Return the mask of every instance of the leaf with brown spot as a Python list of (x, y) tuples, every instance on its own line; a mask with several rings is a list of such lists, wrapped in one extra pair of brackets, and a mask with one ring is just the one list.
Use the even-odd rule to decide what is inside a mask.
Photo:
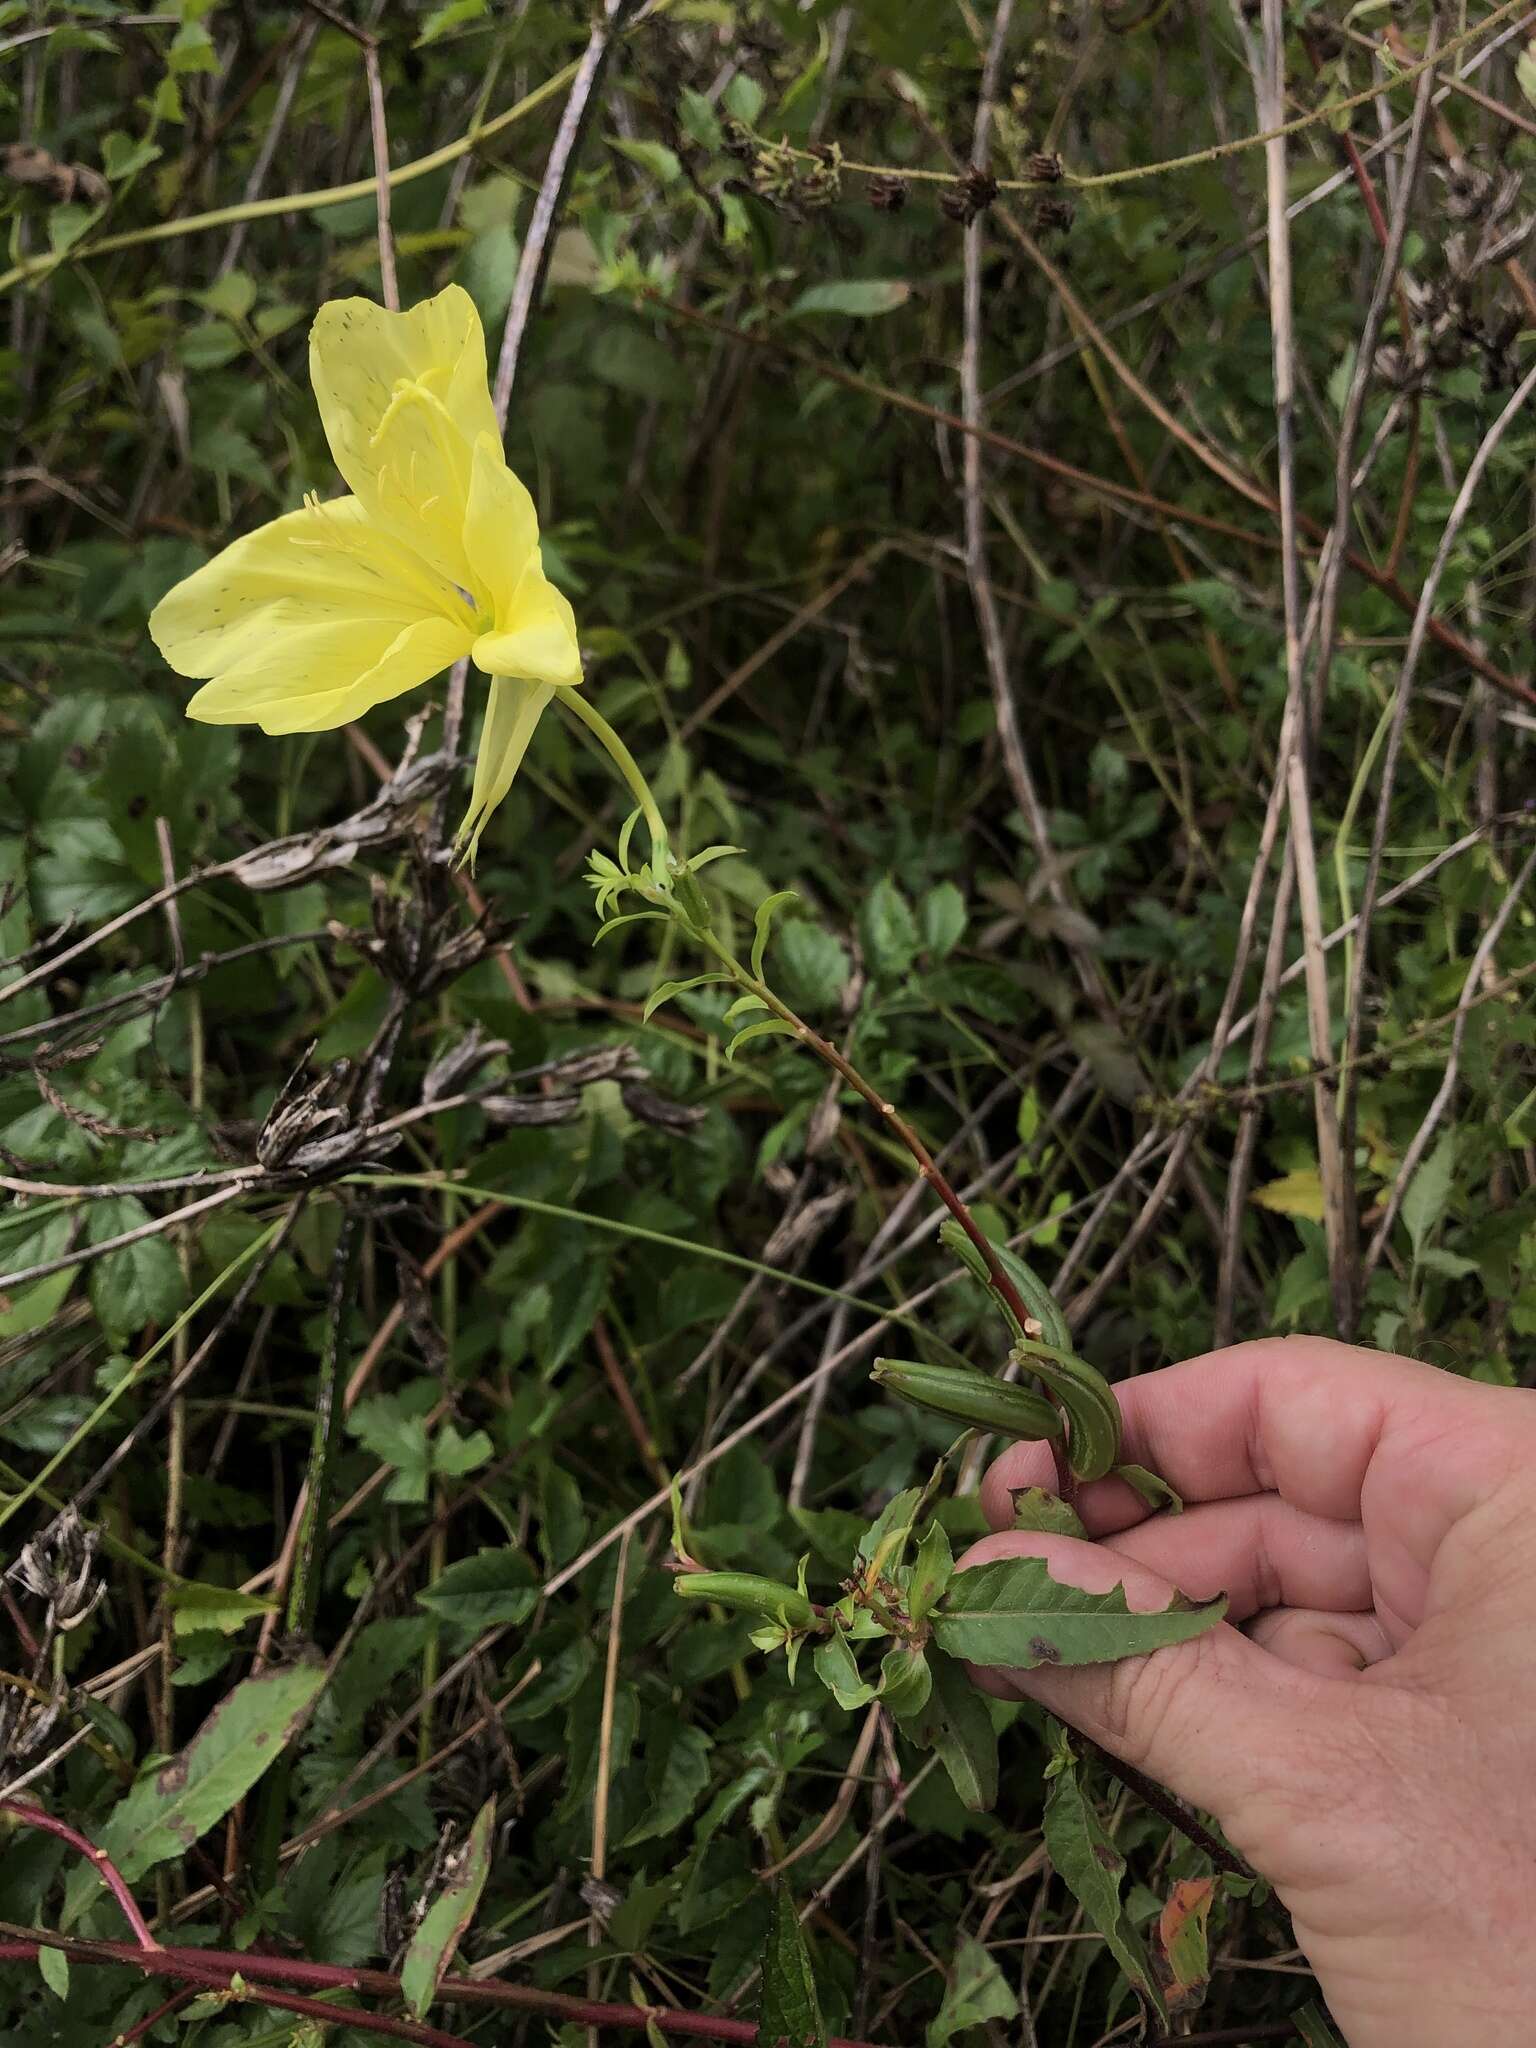
[(1184, 1879), (1176, 1883), (1157, 1923), (1153, 1954), (1171, 2016), (1193, 2012), (1202, 2004), (1209, 1984), (1208, 1922), (1216, 1890), (1215, 1878)]
[(114, 1811), (99, 1838), (100, 1845), (130, 1883), (162, 1863), (179, 1858), (242, 1799), (299, 1730), (325, 1682), (325, 1668), (315, 1661), (268, 1669), (239, 1683), (209, 1716), (181, 1753), (154, 1773), (140, 1777)]

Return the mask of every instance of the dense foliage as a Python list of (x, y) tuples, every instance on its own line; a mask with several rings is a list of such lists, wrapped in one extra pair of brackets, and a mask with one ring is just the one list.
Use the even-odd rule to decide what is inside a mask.
[[(546, 570), (575, 604), (591, 700), (639, 758), (682, 853), (727, 846), (693, 881), (714, 932), (816, 1028), (918, 1132), (983, 1225), (1050, 1280), (1080, 1352), (1113, 1380), (1239, 1336), (1333, 1330), (1511, 1385), (1536, 1368), (1536, 1074), (1531, 1013), (1531, 423), (1521, 383), (1536, 292), (1523, 260), (1536, 81), (1510, 6), (1461, 19), (1421, 77), (1431, 10), (1287, 9), (1278, 91), (1258, 8), (810, 0), (615, 0), (607, 33), (563, 0), (122, 9), (103, 0), (0, 4), (6, 467), (0, 489), (0, 1524), (0, 1757), (18, 1796), (101, 1844), (181, 1976), (116, 1959), (132, 1929), (71, 1838), (13, 1822), (0, 1884), (0, 2032), (6, 2040), (311, 2041), (337, 1998), (422, 2041), (580, 2039), (596, 2002), (762, 2023), (768, 2040), (1130, 2039), (1149, 1954), (1171, 2025), (1286, 2031), (1310, 1990), (1279, 1908), (1023, 1710), (958, 1693), (943, 1711), (1001, 1737), (995, 1800), (921, 1752), (867, 1677), (760, 1654), (763, 1616), (676, 1596), (669, 1562), (766, 1575), (830, 1605), (890, 1504), (925, 1484), (957, 1428), (869, 1385), (875, 1356), (999, 1367), (1007, 1335), (937, 1237), (941, 1212), (888, 1123), (790, 1033), (750, 1033), (702, 971), (676, 921), (597, 933), (588, 856), (615, 857), (632, 800), (577, 724), (548, 715), (468, 874), (449, 859), (484, 697), (471, 673), (463, 739), (443, 752), (445, 680), (342, 731), (281, 737), (196, 723), (144, 629), (155, 602), (235, 535), (338, 487), (307, 382), (306, 331), (323, 300), (467, 288), (497, 352), (526, 285), (505, 445), (539, 505)], [(977, 1446), (950, 1461), (926, 1554), (980, 1534)], [(354, 1981), (261, 1977), (261, 1954), (363, 1971)], [(546, 171), (566, 105), (578, 148), (564, 187)], [(1269, 228), (1290, 207), (1295, 307)], [(1335, 556), (1341, 441), (1356, 487)], [(382, 237), (374, 148), (395, 168)]]

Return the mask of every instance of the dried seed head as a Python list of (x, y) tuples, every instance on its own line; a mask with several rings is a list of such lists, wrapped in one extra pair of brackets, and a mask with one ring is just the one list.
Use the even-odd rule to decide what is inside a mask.
[(95, 1559), (99, 1539), (96, 1531), (85, 1526), (72, 1506), (64, 1509), (33, 1541), (24, 1546), (8, 1574), (33, 1595), (48, 1604), (50, 1624), (64, 1633), (84, 1623), (105, 1594), (105, 1585), (95, 1578)]
[(941, 209), (947, 217), (967, 227), (994, 202), (998, 192), (997, 180), (981, 166), (971, 165), (941, 197)]
[(1061, 196), (1042, 197), (1036, 204), (1033, 215), (1033, 224), (1038, 232), (1064, 232), (1070, 229), (1074, 218), (1074, 208), (1071, 202)]
[(1062, 159), (1058, 153), (1041, 151), (1033, 153), (1028, 159), (1027, 174), (1031, 180), (1044, 184), (1060, 183), (1063, 173)]
[(631, 1081), (621, 1084), (621, 1099), (625, 1108), (640, 1121), (658, 1129), (673, 1132), (683, 1132), (696, 1127), (708, 1113), (704, 1105), (685, 1105), (666, 1099), (638, 1081)]
[(905, 207), (909, 194), (909, 184), (905, 178), (894, 174), (881, 174), (871, 178), (866, 188), (867, 201), (875, 210), (895, 214)]

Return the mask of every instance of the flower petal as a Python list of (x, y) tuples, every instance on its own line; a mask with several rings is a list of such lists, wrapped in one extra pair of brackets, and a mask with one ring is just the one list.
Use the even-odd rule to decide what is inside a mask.
[(381, 630), (386, 640), (413, 622), (454, 602), (420, 565), (403, 556), (396, 542), (371, 527), (357, 499), (341, 499), (282, 516), (239, 539), (167, 593), (150, 615), (149, 631), (170, 667), (186, 677), (211, 677), (269, 646), (273, 636), (308, 626), (346, 625), (349, 631)]
[(573, 610), (568, 600), (545, 576), (536, 559), (527, 566), (505, 615), (498, 611), (498, 627), (481, 635), (474, 643), (474, 660), (484, 673), (563, 687), (577, 686), (582, 680), (582, 665)]
[(394, 619), (354, 618), (273, 622), (262, 645), (255, 646), (196, 693), (186, 708), (190, 718), (217, 724), (256, 723), (270, 735), (322, 730), (344, 725), (377, 704), (423, 684), (469, 650), (470, 628), (441, 617), (420, 617), (402, 626)]
[(430, 559), (439, 572), (462, 584), (466, 580), (461, 536), (474, 449), (482, 434), (498, 435), (489, 392), (483, 331), (474, 304), (460, 286), (452, 287), (399, 315), (360, 299), (332, 301), (321, 307), (311, 330), (310, 371), (324, 430), (340, 472), (374, 517)]
[(460, 857), (472, 863), (487, 820), (511, 787), (539, 719), (554, 693), (548, 684), (494, 677), (491, 683), (489, 701), (477, 759), (470, 806), (459, 832)]
[(472, 571), (491, 599), (497, 620), (505, 619), (529, 562), (538, 560), (538, 519), (530, 493), (507, 465), (500, 440), (493, 434), (482, 435), (474, 445), (473, 465), (463, 530), (463, 545)]

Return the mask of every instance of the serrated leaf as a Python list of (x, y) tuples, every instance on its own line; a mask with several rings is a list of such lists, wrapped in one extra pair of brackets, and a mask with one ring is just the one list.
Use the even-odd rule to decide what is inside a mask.
[(1296, 1169), (1280, 1178), (1254, 1189), (1250, 1198), (1255, 1205), (1282, 1214), (1321, 1223), (1324, 1215), (1324, 1199), (1319, 1169), (1314, 1166)]
[(710, 1780), (711, 1740), (704, 1730), (684, 1723), (676, 1726), (669, 1740), (652, 1755), (654, 1722), (646, 1734), (647, 1769), (645, 1810), (641, 1821), (627, 1834), (623, 1846), (629, 1847), (654, 1838), (670, 1835), (688, 1817)]
[(987, 1811), (995, 1804), (998, 1790), (998, 1754), (996, 1734), (986, 1702), (960, 1665), (931, 1643), (926, 1653), (932, 1684), (923, 1712), (906, 1731), (922, 1747), (933, 1747), (944, 1765), (959, 1799), (971, 1811)]
[(409, 1946), (401, 1970), (401, 1990), (417, 2021), (423, 2019), (433, 2000), (439, 1978), (453, 1956), (474, 1915), (489, 1872), (496, 1803), (494, 1795), (481, 1806), (464, 1844), (452, 1860), (447, 1881), (428, 1909)]
[(998, 1559), (956, 1575), (932, 1621), (936, 1639), (950, 1655), (978, 1664), (1025, 1670), (1048, 1664), (1076, 1665), (1112, 1661), (1192, 1639), (1220, 1621), (1226, 1609), (1225, 1595), (1195, 1607), (1176, 1601), (1161, 1612), (1137, 1613), (1129, 1610), (1120, 1584), (1103, 1593), (1089, 1593), (1054, 1580), (1040, 1558)]
[(1052, 1863), (1106, 1943), (1130, 1983), (1166, 2024), (1167, 2011), (1143, 1942), (1125, 1914), (1119, 1893), (1125, 1864), (1083, 1791), (1075, 1763), (1070, 1756), (1049, 1783), (1044, 1816), (1044, 1841)]
[(995, 1959), (981, 1942), (967, 1934), (959, 1944), (940, 2011), (926, 2030), (927, 2048), (942, 2048), (956, 2033), (997, 2020), (1012, 2020), (1019, 2015), (1019, 2003)]
[(537, 1598), (538, 1576), (527, 1554), (510, 1546), (484, 1549), (445, 1568), (432, 1585), (417, 1594), (417, 1604), (462, 1630), (474, 1635), (490, 1627), (518, 1623), (529, 1615)]
[(866, 899), (860, 915), (860, 933), (867, 958), (876, 973), (890, 977), (902, 975), (910, 968), (918, 950), (919, 938), (917, 925), (907, 899), (888, 875), (878, 881)]
[(774, 982), (796, 1007), (804, 1009), (832, 1008), (838, 1002), (849, 975), (848, 957), (841, 943), (829, 932), (803, 918), (790, 918), (781, 925), (774, 942), (775, 957), (783, 980)]
[(968, 921), (964, 895), (953, 882), (943, 881), (924, 893), (919, 908), (918, 919), (923, 949), (935, 960), (943, 959), (955, 949), (964, 933)]
[(1447, 1129), (1414, 1174), (1401, 1203), (1401, 1218), (1409, 1234), (1415, 1262), (1421, 1258), (1427, 1242), (1445, 1214), (1453, 1187), (1455, 1155), (1455, 1129)]
[(210, 1715), (182, 1752), (151, 1775), (139, 1779), (111, 1815), (98, 1842), (130, 1883), (165, 1861), (181, 1857), (242, 1798), (275, 1761), (302, 1724), (327, 1679), (323, 1665), (305, 1662), (266, 1670), (239, 1683)]
[(751, 956), (752, 974), (761, 980), (764, 972), (764, 953), (772, 931), (773, 921), (780, 907), (799, 900), (798, 891), (782, 890), (771, 895), (758, 905), (754, 918), (754, 939)]
[(175, 1635), (214, 1631), (226, 1635), (235, 1633), (250, 1619), (264, 1616), (273, 1611), (272, 1601), (238, 1591), (194, 1581), (185, 1581), (171, 1588), (169, 1593)]
[(758, 2041), (761, 2048), (826, 2048), (827, 2037), (811, 1960), (792, 1895), (785, 1883), (776, 1884), (768, 1939), (761, 1960), (762, 1981), (758, 2015)]

